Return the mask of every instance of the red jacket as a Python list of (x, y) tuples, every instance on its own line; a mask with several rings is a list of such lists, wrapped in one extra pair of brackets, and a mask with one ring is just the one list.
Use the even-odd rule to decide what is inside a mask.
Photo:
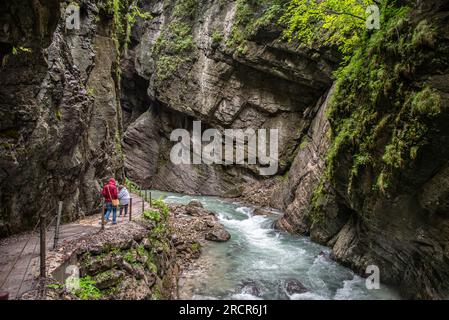
[(115, 179), (111, 178), (109, 181), (109, 183), (104, 186), (102, 191), (102, 195), (104, 196), (106, 202), (108, 203), (112, 203), (112, 199), (118, 199), (118, 193), (116, 185)]

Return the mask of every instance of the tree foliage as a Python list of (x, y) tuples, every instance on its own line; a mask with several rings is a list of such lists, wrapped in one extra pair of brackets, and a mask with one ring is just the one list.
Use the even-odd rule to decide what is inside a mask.
[(360, 43), (362, 35), (366, 27), (366, 21), (369, 15), (366, 11), (369, 6), (374, 4), (373, 0), (291, 0), (288, 5), (284, 14), (280, 21), (285, 25), (284, 35), (288, 40), (297, 39), (309, 47), (315, 44), (336, 45), (344, 56), (350, 56), (354, 49)]

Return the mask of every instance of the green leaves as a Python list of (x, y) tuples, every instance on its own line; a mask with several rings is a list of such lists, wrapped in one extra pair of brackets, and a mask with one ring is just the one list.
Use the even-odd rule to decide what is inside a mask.
[(361, 36), (365, 29), (367, 16), (366, 8), (374, 3), (370, 0), (291, 0), (285, 12), (280, 21), (286, 28), (284, 32), (285, 38), (289, 40), (297, 39), (307, 46), (311, 47), (315, 42), (319, 45), (336, 45), (345, 56), (351, 55), (356, 47), (360, 44)]
[(143, 214), (144, 218), (150, 220), (154, 220), (152, 221), (159, 222), (161, 220), (161, 216), (159, 212), (155, 210), (145, 210)]
[(126, 29), (125, 34), (124, 49), (125, 55), (127, 55), (128, 49), (129, 44), (131, 40), (131, 34), (132, 28), (137, 21), (137, 17), (138, 18), (145, 20), (149, 20), (153, 18), (151, 14), (140, 9), (137, 4), (137, 1), (134, 1), (129, 8), (127, 13), (126, 14)]
[(226, 40), (226, 46), (236, 49), (239, 54), (245, 54), (246, 50), (246, 43), (248, 39), (250, 39), (259, 28), (268, 26), (272, 24), (276, 24), (283, 13), (284, 5), (286, 4), (286, 0), (236, 0), (236, 13), (234, 19), (230, 37)]
[(20, 46), (18, 47), (13, 47), (12, 52), (13, 55), (16, 55), (23, 52), (24, 53), (32, 53), (32, 49), (30, 48), (28, 48)]
[(165, 202), (164, 202), (161, 197), (160, 199), (154, 200), (152, 201), (152, 205), (159, 209), (161, 212), (164, 219), (168, 219), (167, 218), (169, 214), (169, 209)]
[(196, 48), (192, 33), (192, 29), (194, 24), (193, 20), (198, 9), (198, 1), (194, 0), (182, 0), (176, 2), (171, 15), (172, 19), (168, 25), (164, 27), (152, 50), (153, 57), (156, 62), (156, 84), (161, 85), (168, 79), (175, 74), (179, 67), (185, 63), (191, 61), (192, 57), (192, 53)]
[(76, 296), (82, 300), (100, 299), (102, 296), (101, 292), (96, 286), (96, 282), (89, 276), (85, 276), (87, 277), (80, 278), (79, 281), (79, 287), (74, 293)]

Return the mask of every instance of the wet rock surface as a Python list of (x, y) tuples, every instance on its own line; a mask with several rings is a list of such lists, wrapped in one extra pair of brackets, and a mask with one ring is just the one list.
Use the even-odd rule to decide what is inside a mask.
[[(438, 61), (448, 60), (447, 2), (434, 0), (413, 7), (405, 25), (396, 36), (401, 39), (409, 39), (411, 34), (417, 35), (424, 25), (436, 31), (427, 35), (432, 39), (431, 49), (424, 43), (413, 43), (398, 47), (402, 50), (410, 45), (419, 57), (414, 60), (413, 70), (408, 76), (395, 78), (392, 91), (408, 92), (413, 97), (423, 94), (420, 88), (426, 88), (438, 96), (440, 112), (430, 121), (415, 115), (384, 127), (365, 124), (362, 130), (366, 136), (354, 136), (340, 149), (336, 141), (343, 136), (338, 130), (338, 123), (357, 121), (354, 117), (339, 115), (328, 122), (322, 110), (328, 108), (325, 103), (320, 106), (307, 134), (308, 140), (297, 154), (286, 179), (270, 200), (287, 213), (276, 223), (278, 227), (293, 233), (308, 235), (315, 241), (332, 247), (332, 258), (363, 275), (368, 265), (377, 265), (382, 272), (382, 282), (398, 286), (404, 297), (419, 299), (445, 299), (449, 294), (448, 242), (447, 183), (443, 182), (447, 178), (449, 153), (442, 147), (449, 138), (446, 122), (448, 118), (449, 89), (446, 82), (442, 83), (434, 79), (445, 79), (449, 73), (449, 64), (440, 65)], [(366, 104), (362, 102), (364, 94), (345, 83), (334, 95), (340, 95), (341, 101), (338, 110), (351, 108), (351, 116), (369, 110), (388, 110), (375, 115), (378, 119), (397, 118), (407, 107), (407, 95)], [(408, 54), (390, 56), (381, 50), (381, 63), (388, 77), (394, 77), (394, 68), (407, 60)], [(425, 134), (394, 136), (398, 132), (405, 132), (415, 125), (426, 127)], [(385, 35), (378, 44), (379, 48), (385, 48), (396, 41)], [(371, 160), (360, 167), (357, 163), (357, 158), (362, 153)], [(387, 164), (389, 158), (396, 157), (401, 163), (390, 168)], [(365, 52), (368, 66), (380, 63)], [(350, 94), (355, 94), (358, 105), (345, 100)], [(367, 134), (368, 128), (382, 128), (374, 134)], [(361, 152), (363, 144), (368, 142), (371, 146), (368, 151)], [(418, 154), (407, 154), (414, 151), (415, 142), (420, 145)], [(332, 161), (327, 161), (328, 169), (324, 160), (331, 156), (336, 152)], [(359, 70), (355, 77), (361, 76), (365, 71)], [(389, 108), (396, 103), (401, 109)], [(404, 145), (390, 153), (399, 144)], [(365, 113), (363, 119), (370, 117)]]
[(189, 208), (190, 207), (196, 207), (203, 208), (203, 207), (202, 203), (198, 200), (194, 200), (196, 199), (193, 200), (188, 203)]
[(243, 294), (248, 294), (255, 297), (259, 297), (263, 294), (262, 293), (261, 285), (255, 281), (251, 280), (247, 280), (242, 282), (241, 287), (240, 289)]
[[(71, 220), (83, 214), (90, 214), (98, 205), (100, 186), (108, 176), (122, 177), (121, 153), (116, 146), (121, 134), (121, 109), (118, 102), (117, 85), (114, 75), (116, 50), (112, 37), (112, 19), (96, 6), (96, 0), (83, 1), (84, 14), (80, 30), (66, 30), (65, 19), (60, 17), (68, 3), (53, 0), (37, 1), (15, 1), (7, 0), (0, 3), (1, 22), (0, 42), (10, 49), (1, 53), (2, 65), (0, 69), (0, 200), (2, 204), (0, 211), (0, 238), (35, 226), (38, 211), (53, 209), (59, 200), (64, 200), (65, 220)], [(12, 54), (13, 46), (23, 48), (16, 54)], [(5, 25), (9, 26), (8, 33), (2, 32)], [(16, 19), (16, 13), (27, 19)]]
[(221, 229), (216, 229), (208, 232), (207, 234), (206, 232), (205, 238), (206, 240), (218, 242), (224, 242), (228, 241), (231, 237), (229, 233), (225, 229), (219, 228)]
[[(144, 4), (145, 9), (153, 13), (154, 18), (151, 22), (137, 25), (133, 34), (134, 45), (131, 49), (131, 61), (127, 60), (124, 83), (135, 80), (136, 76), (147, 81), (147, 89), (136, 88), (130, 92), (131, 96), (147, 95), (149, 111), (142, 113), (140, 103), (127, 103), (127, 113), (134, 115), (140, 113), (140, 117), (130, 123), (124, 138), (125, 170), (132, 179), (147, 187), (189, 194), (198, 194), (237, 197), (242, 195), (244, 185), (254, 183), (259, 177), (258, 166), (186, 165), (173, 165), (169, 160), (170, 149), (174, 145), (169, 141), (170, 133), (177, 128), (182, 128), (192, 132), (192, 120), (202, 120), (204, 132), (205, 128), (228, 129), (279, 129), (280, 175), (287, 170), (290, 165), (303, 134), (303, 129), (310, 120), (304, 117), (331, 85), (331, 73), (336, 60), (331, 53), (322, 51), (307, 52), (288, 45), (280, 41), (280, 32), (267, 27), (256, 31), (254, 37), (248, 40), (246, 54), (238, 54), (235, 49), (225, 45), (231, 36), (230, 32), (236, 13), (238, 3), (214, 1), (194, 3), (193, 14), (173, 16), (173, 12), (177, 10), (177, 1), (166, 2), (147, 0)], [(180, 23), (186, 23), (191, 26), (192, 50), (177, 56), (171, 53), (151, 54), (156, 50), (164, 50), (165, 36), (170, 33), (170, 28)], [(179, 64), (174, 63), (169, 72), (163, 72), (165, 61), (172, 59), (183, 62)], [(223, 30), (221, 40), (214, 39), (212, 30)]]
[[(187, 225), (192, 225), (192, 229), (196, 231), (196, 235), (192, 236), (202, 243), (205, 241), (200, 241), (200, 238), (212, 241), (224, 242), (230, 239), (230, 234), (227, 232), (213, 212), (196, 206), (192, 206), (189, 202), (188, 206), (171, 204), (169, 206), (179, 220)], [(181, 228), (181, 223), (177, 221), (177, 223)], [(192, 215), (192, 209), (195, 208), (193, 212), (195, 213)]]
[(286, 293), (289, 295), (298, 294), (304, 293), (308, 291), (306, 287), (298, 280), (294, 279), (287, 279), (280, 284), (282, 288), (284, 288)]

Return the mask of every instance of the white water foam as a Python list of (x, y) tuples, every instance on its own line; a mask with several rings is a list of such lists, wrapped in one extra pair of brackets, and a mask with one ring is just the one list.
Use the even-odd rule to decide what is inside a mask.
[(294, 294), (289, 296), (290, 300), (329, 300), (329, 299), (325, 297), (315, 293), (311, 292), (304, 292), (306, 293)]
[[(210, 268), (206, 271), (186, 280), (182, 285), (185, 289), (188, 297), (195, 299), (229, 299), (252, 300), (260, 298), (241, 288), (242, 281), (248, 280), (263, 285), (264, 291), (264, 298), (303, 300), (348, 299), (384, 299), (399, 298), (387, 288), (382, 287), (382, 290), (367, 290), (364, 284), (364, 279), (355, 275), (352, 271), (339, 265), (328, 257), (330, 250), (312, 242), (308, 238), (291, 236), (285, 233), (276, 231), (271, 227), (274, 217), (260, 216), (253, 216), (251, 207), (220, 200), (212, 197), (198, 197), (203, 204), (205, 208), (215, 212), (225, 227), (232, 235), (231, 240), (227, 243), (210, 245), (209, 250), (205, 250), (203, 260), (216, 262), (217, 266)], [(290, 278), (299, 279), (308, 291), (290, 295), (280, 289), (279, 282)], [(188, 204), (194, 198), (176, 194), (165, 194), (167, 202)]]
[(231, 297), (232, 300), (262, 300), (262, 298), (252, 295), (248, 293), (241, 293), (237, 294), (233, 294)]
[(335, 293), (334, 299), (339, 300), (346, 300), (350, 299), (359, 298), (359, 299), (364, 296), (363, 288), (364, 284), (364, 279), (354, 274), (354, 278), (350, 280), (345, 280), (343, 283), (343, 287), (337, 290), (336, 295)]
[(253, 211), (255, 211), (251, 208), (247, 207), (238, 207), (236, 210), (236, 211), (245, 215), (250, 218), (253, 216)]

